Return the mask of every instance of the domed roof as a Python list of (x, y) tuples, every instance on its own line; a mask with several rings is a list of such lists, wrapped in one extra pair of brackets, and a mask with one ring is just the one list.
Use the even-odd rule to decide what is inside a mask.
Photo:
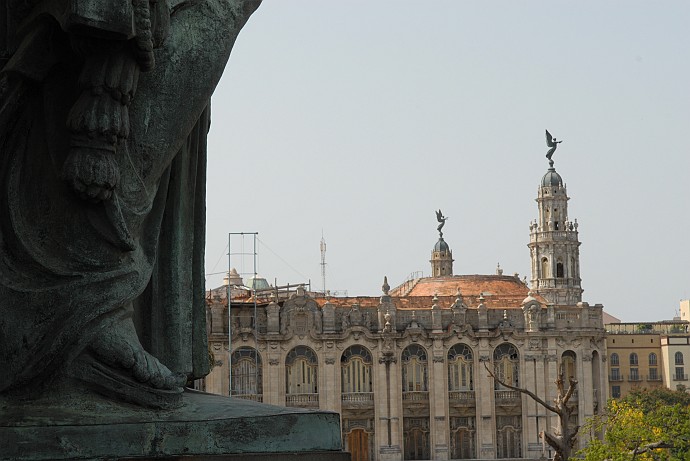
[(247, 283), (247, 287), (254, 290), (262, 290), (269, 289), (270, 286), (266, 279), (262, 277), (258, 275), (252, 277), (248, 279)]
[(563, 187), (563, 182), (561, 177), (555, 170), (555, 168), (551, 167), (543, 177), (542, 180), (542, 187)]
[(441, 236), (438, 241), (435, 245), (433, 251), (440, 251), (447, 252), (450, 250), (448, 245)]

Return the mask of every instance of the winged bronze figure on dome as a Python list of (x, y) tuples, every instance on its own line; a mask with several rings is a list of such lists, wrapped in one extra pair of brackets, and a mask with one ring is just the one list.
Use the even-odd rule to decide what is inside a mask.
[(443, 237), (442, 229), (445, 224), (445, 222), (448, 218), (443, 216), (443, 212), (439, 209), (436, 213), (438, 222), (440, 223), (437, 229), (442, 239), (442, 235)]
[(551, 157), (557, 149), (557, 145), (564, 141), (557, 141), (555, 137), (554, 137), (545, 129), (546, 138), (546, 142), (549, 149), (545, 157), (549, 160), (550, 167), (553, 167), (554, 162)]

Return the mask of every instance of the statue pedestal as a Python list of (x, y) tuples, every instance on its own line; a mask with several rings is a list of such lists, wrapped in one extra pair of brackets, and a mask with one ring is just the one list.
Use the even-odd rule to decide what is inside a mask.
[(192, 461), (196, 460), (219, 461), (244, 459), (258, 461), (294, 460), (299, 461), (323, 460), (344, 461), (349, 460), (349, 454), (342, 451), (339, 415), (333, 412), (304, 410), (280, 407), (187, 390), (183, 396), (183, 407), (174, 410), (154, 411), (122, 403), (117, 403), (89, 394), (70, 393), (31, 401), (0, 400), (0, 459), (21, 461), (82, 459), (87, 460), (140, 460), (144, 459)]

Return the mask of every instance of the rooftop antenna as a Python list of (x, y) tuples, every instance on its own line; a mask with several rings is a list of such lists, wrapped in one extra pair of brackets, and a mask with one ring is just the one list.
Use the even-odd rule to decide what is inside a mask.
[(326, 262), (325, 258), (326, 250), (326, 244), (323, 235), (323, 229), (322, 231), (322, 237), (320, 242), (321, 264), (320, 262), (321, 267), (322, 285), (324, 297), (326, 294)]

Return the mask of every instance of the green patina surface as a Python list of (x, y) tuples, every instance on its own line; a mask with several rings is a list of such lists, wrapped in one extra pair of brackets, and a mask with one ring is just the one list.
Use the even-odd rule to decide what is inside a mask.
[(161, 411), (143, 411), (139, 407), (113, 403), (77, 395), (65, 396), (59, 404), (39, 400), (17, 404), (3, 403), (0, 407), (3, 417), (0, 423), (0, 460), (107, 459), (223, 455), (245, 453), (274, 454), (282, 453), (337, 452), (341, 451), (340, 426), (338, 413), (285, 408), (187, 390), (183, 397), (184, 404), (180, 409)]

